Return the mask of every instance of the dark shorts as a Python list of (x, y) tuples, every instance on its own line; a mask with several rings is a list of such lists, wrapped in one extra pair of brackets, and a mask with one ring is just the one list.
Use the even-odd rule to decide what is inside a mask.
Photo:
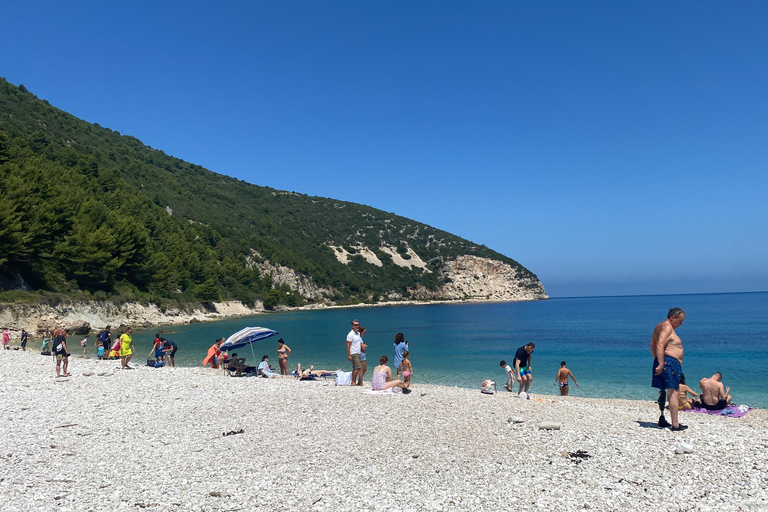
[(658, 375), (654, 372), (658, 366), (658, 362), (656, 358), (654, 361), (652, 371), (652, 387), (659, 389), (673, 389), (678, 390), (682, 373), (682, 367), (680, 363), (677, 359), (664, 355), (664, 361), (665, 365), (662, 373)]
[(721, 410), (725, 408), (728, 404), (727, 404), (726, 400), (720, 400), (717, 404), (713, 405), (709, 405), (702, 402), (701, 405), (704, 408), (708, 410)]

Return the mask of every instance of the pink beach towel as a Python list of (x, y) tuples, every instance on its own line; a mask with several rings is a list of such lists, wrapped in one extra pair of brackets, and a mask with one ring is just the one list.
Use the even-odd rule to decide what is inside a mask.
[(721, 410), (710, 410), (702, 408), (694, 408), (686, 412), (710, 414), (708, 415), (728, 416), (736, 418), (741, 417), (745, 415), (750, 411), (754, 409), (743, 405), (741, 406), (730, 405)]

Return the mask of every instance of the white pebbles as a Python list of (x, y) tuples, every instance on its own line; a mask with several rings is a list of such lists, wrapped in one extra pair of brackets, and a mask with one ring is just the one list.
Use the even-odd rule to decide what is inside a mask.
[[(0, 408), (4, 427), (0, 442), (0, 510), (112, 511), (305, 510), (347, 511), (392, 510), (762, 510), (768, 507), (766, 458), (768, 415), (761, 409), (739, 418), (680, 413), (689, 430), (677, 433), (653, 427), (659, 415), (655, 402), (539, 397), (521, 401), (508, 392), (485, 396), (476, 390), (420, 385), (417, 380), (410, 395), (379, 396), (362, 394), (358, 388), (336, 388), (332, 381), (302, 382), (292, 379), (229, 378), (219, 370), (195, 368), (119, 370), (119, 362), (71, 357), (69, 381), (56, 383), (53, 359), (32, 352), (4, 351), (0, 354)], [(561, 425), (559, 431), (538, 428), (543, 423)]]

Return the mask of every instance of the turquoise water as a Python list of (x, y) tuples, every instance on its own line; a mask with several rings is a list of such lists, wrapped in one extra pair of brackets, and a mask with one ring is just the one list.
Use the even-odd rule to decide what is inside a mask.
[[(320, 369), (349, 369), (344, 342), (353, 317), (369, 329), (365, 338), (370, 367), (366, 382), (382, 354), (394, 359), (393, 339), (396, 332), (403, 332), (409, 343), (414, 371), (413, 384), (430, 383), (479, 389), (481, 381), (490, 377), (501, 387), (506, 380), (498, 361), (513, 361), (515, 350), (530, 341), (537, 343), (532, 362), (534, 379), (530, 391), (535, 394), (558, 394), (553, 382), (561, 360), (565, 360), (579, 382), (580, 388), (571, 385), (571, 396), (654, 400), (658, 395), (650, 386), (650, 336), (654, 326), (665, 318), (669, 308), (679, 306), (687, 311), (686, 323), (677, 331), (685, 347), (684, 371), (691, 386), (697, 391), (699, 379), (720, 370), (736, 401), (765, 409), (768, 405), (761, 381), (768, 358), (768, 292), (747, 293), (552, 299), (538, 302), (356, 308), (282, 313), (163, 328), (175, 332), (165, 335), (178, 343), (177, 363), (184, 366), (199, 365), (215, 338), (232, 334), (246, 325), (274, 328), (293, 350), (288, 364), (293, 368), (297, 362)], [(253, 346), (257, 362), (266, 353), (276, 367), (276, 337)], [(139, 355), (149, 353), (155, 328), (134, 333)], [(251, 362), (253, 358), (248, 347), (236, 351)]]

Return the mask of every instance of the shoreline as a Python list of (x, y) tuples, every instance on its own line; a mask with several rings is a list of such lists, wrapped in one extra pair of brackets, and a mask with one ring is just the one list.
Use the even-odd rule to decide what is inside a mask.
[[(768, 446), (768, 410), (756, 410), (739, 419), (688, 413), (681, 416), (690, 428), (680, 433), (654, 427), (658, 412), (654, 402), (534, 396), (532, 400), (515, 399), (509, 394), (483, 395), (477, 390), (417, 384), (410, 395), (376, 396), (326, 381), (304, 382), (293, 379), (229, 378), (220, 370), (187, 367), (120, 371), (118, 362), (70, 357), (70, 379), (56, 380), (52, 358), (18, 351), (0, 353), (0, 372), (5, 376), (0, 407), (11, 433), (0, 440), (0, 486), (6, 510), (228, 510), (264, 508), (271, 510), (496, 510), (544, 508), (558, 510), (738, 510), (768, 507), (766, 463), (761, 455)], [(693, 445), (693, 453), (674, 454), (678, 440)], [(540, 430), (542, 421), (562, 424), (559, 430)], [(666, 483), (671, 477), (686, 492), (674, 493)]]
[(238, 301), (228, 301), (213, 303), (207, 308), (200, 304), (185, 311), (175, 308), (162, 310), (153, 304), (145, 306), (138, 303), (127, 303), (119, 308), (110, 302), (74, 302), (56, 306), (0, 303), (0, 329), (8, 329), (13, 338), (19, 338), (22, 328), (36, 336), (44, 330), (51, 330), (56, 326), (66, 326), (75, 334), (94, 334), (108, 325), (113, 327), (130, 326), (141, 328), (208, 322), (246, 316), (268, 315), (274, 313), (374, 307), (450, 304), (477, 304), (519, 302), (529, 302), (549, 299), (510, 300), (460, 299), (462, 300), (416, 300), (381, 302), (371, 304), (362, 302), (348, 305), (326, 304), (308, 304), (296, 307), (279, 306), (276, 310), (267, 310), (259, 303), (251, 309)]

